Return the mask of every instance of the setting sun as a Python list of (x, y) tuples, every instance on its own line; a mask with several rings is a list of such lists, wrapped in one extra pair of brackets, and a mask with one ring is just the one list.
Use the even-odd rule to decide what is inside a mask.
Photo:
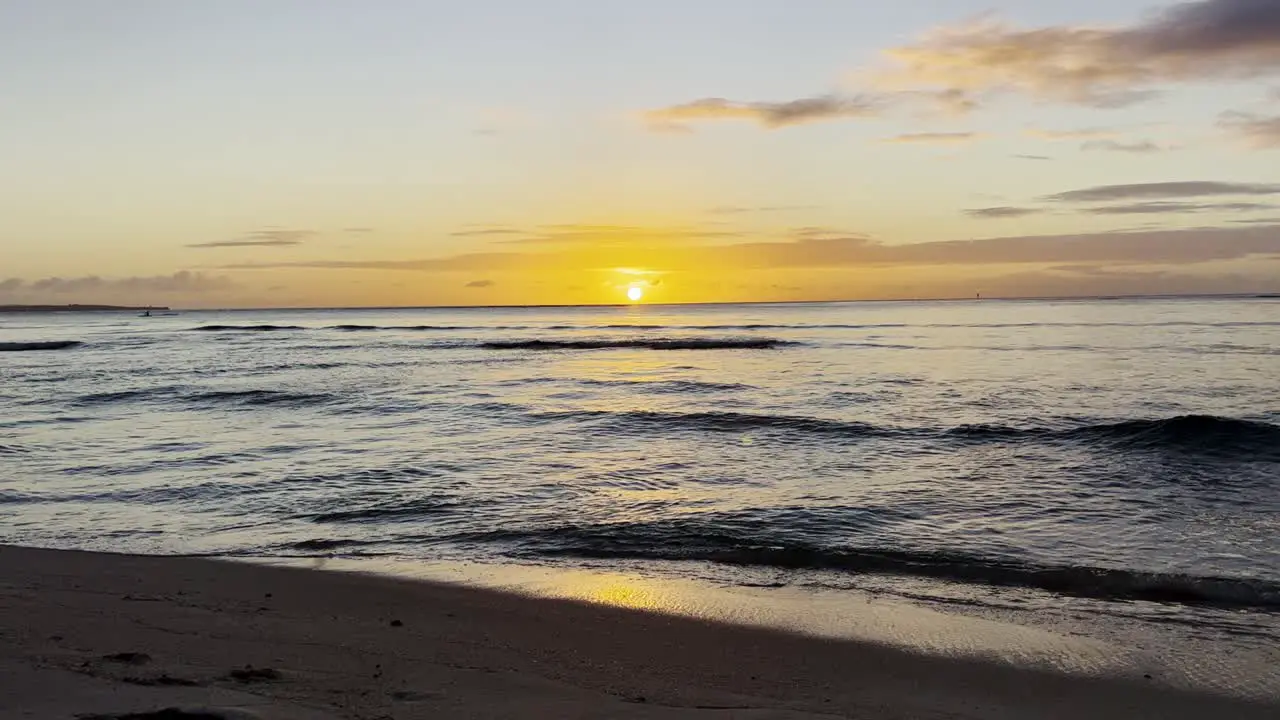
[(638, 302), (643, 298), (644, 292), (641, 287), (633, 285), (627, 289), (627, 297), (632, 302)]

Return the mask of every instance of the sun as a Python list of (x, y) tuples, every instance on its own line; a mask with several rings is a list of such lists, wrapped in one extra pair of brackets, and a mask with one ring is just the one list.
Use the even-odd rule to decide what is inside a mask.
[(632, 302), (638, 302), (643, 299), (644, 293), (643, 288), (637, 285), (633, 285), (628, 288), (626, 292), (628, 299)]

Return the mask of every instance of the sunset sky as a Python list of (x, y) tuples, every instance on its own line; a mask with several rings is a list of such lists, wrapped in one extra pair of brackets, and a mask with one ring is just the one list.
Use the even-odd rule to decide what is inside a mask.
[(464, 3), (429, 0), (222, 0), (218, 2), (51, 0), (0, 3), (0, 302), (109, 302), (189, 307), (593, 303), (625, 302), (628, 288), (643, 287), (646, 302), (751, 301), (920, 297), (1280, 291), (1280, 0), (1216, 0), (1160, 5), (1148, 0), (850, 2), (846, 0), (476, 0)]

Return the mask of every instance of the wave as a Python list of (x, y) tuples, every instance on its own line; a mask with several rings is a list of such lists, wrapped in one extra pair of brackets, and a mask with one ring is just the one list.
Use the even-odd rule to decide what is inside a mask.
[(68, 340), (66, 341), (43, 341), (21, 342), (0, 342), (0, 352), (44, 351), (51, 350), (67, 349), (79, 346), (84, 344), (80, 341)]
[(1266, 422), (1205, 415), (1184, 415), (1163, 419), (1138, 419), (1107, 423), (1099, 423), (1067, 428), (1018, 428), (996, 425), (966, 425), (946, 430), (945, 434), (954, 438), (974, 441), (1036, 439), (1084, 441), (1091, 444), (1135, 450), (1157, 450), (1204, 454), (1249, 454), (1251, 458), (1260, 456), (1280, 458), (1280, 427)]
[(547, 419), (562, 419), (604, 422), (633, 427), (659, 427), (665, 429), (687, 429), (724, 432), (743, 432), (753, 430), (778, 430), (850, 437), (881, 437), (902, 435), (905, 431), (861, 422), (824, 419), (812, 417), (759, 414), (719, 411), (691, 412), (687, 413), (660, 411), (622, 411), (583, 410), (541, 413), (537, 417)]
[(213, 391), (189, 395), (185, 399), (202, 402), (229, 403), (254, 406), (267, 405), (306, 406), (330, 403), (336, 398), (332, 395), (321, 393), (299, 393), (271, 390), (236, 390), (234, 391)]
[(533, 350), (538, 351), (592, 349), (619, 349), (630, 348), (660, 350), (765, 349), (798, 344), (793, 342), (770, 338), (689, 338), (683, 339), (663, 338), (659, 339), (607, 339), (551, 340), (538, 339), (480, 342), (478, 347), (495, 350)]
[(425, 325), (387, 326), (348, 324), (327, 326), (326, 329), (349, 332), (398, 331), (412, 332), (417, 331), (421, 332), (430, 331), (473, 331), (503, 329), (520, 329), (518, 328), (501, 328), (478, 326)]
[(369, 541), (349, 539), (314, 539), (312, 540), (300, 541), (286, 545), (289, 549), (305, 551), (323, 551), (332, 550), (349, 547), (357, 547), (378, 544), (374, 541)]
[(627, 559), (708, 562), (733, 565), (909, 576), (990, 586), (1015, 587), (1046, 591), (1061, 595), (1111, 601), (1145, 601), (1171, 604), (1216, 606), (1221, 608), (1280, 610), (1280, 584), (1259, 579), (1187, 575), (1084, 566), (1058, 566), (983, 557), (948, 551), (921, 551), (875, 548), (833, 547), (783, 540), (768, 543), (755, 522), (747, 525), (704, 518), (692, 521), (682, 520), (606, 525), (569, 525), (525, 532), (502, 531), (466, 536), (461, 540), (512, 545), (511, 555), (530, 558), (563, 556), (594, 559)]
[(322, 393), (303, 393), (261, 389), (241, 390), (195, 390), (191, 388), (171, 386), (149, 388), (83, 395), (75, 399), (71, 404), (78, 407), (108, 405), (133, 402), (160, 401), (194, 402), (204, 404), (231, 404), (255, 406), (274, 405), (302, 406), (324, 404), (335, 400), (335, 396)]
[(206, 332), (259, 332), (292, 331), (305, 330), (302, 326), (284, 325), (277, 325), (263, 324), (261, 325), (208, 325), (192, 328), (193, 331)]
[(461, 502), (456, 497), (425, 497), (348, 510), (306, 514), (298, 518), (317, 523), (362, 523), (368, 521), (397, 521), (418, 519), (424, 516), (449, 512), (473, 505)]
[(1113, 440), (1137, 447), (1162, 448), (1170, 447), (1183, 450), (1244, 451), (1268, 448), (1280, 451), (1280, 427), (1264, 422), (1205, 415), (1186, 415), (1160, 420), (1134, 420), (1090, 426), (1069, 431), (1069, 434)]
[(948, 428), (937, 428), (879, 425), (864, 422), (795, 415), (781, 415), (718, 411), (686, 412), (632, 410), (624, 411), (589, 410), (537, 413), (536, 418), (610, 424), (625, 430), (646, 429), (715, 432), (775, 431), (851, 439), (893, 438), (970, 443), (1027, 442), (1077, 443), (1109, 450), (1156, 451), (1258, 460), (1280, 461), (1280, 427), (1265, 422), (1204, 415), (1189, 415), (1157, 420), (1140, 419), (1111, 423), (1099, 423), (1067, 427), (1014, 427), (999, 425), (965, 425)]
[(662, 394), (670, 393), (675, 394), (729, 392), (749, 391), (757, 389), (750, 385), (738, 383), (722, 383), (692, 380), (585, 380), (575, 380), (575, 384), (591, 386), (624, 388), (630, 390), (639, 390)]

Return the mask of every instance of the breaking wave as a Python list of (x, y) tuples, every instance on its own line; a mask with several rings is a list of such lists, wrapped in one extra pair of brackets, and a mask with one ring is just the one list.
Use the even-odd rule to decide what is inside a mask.
[(1112, 601), (1141, 601), (1226, 608), (1280, 610), (1280, 584), (1262, 580), (1149, 572), (1082, 566), (1056, 566), (974, 556), (956, 552), (824, 546), (779, 538), (771, 542), (769, 526), (762, 518), (777, 511), (768, 511), (755, 522), (743, 522), (741, 516), (713, 514), (692, 520), (677, 519), (647, 523), (568, 525), (528, 531), (497, 531), (463, 538), (471, 542), (508, 544), (512, 556), (529, 558), (563, 556), (594, 559), (639, 559), (675, 561), (700, 561), (732, 565), (910, 576), (983, 585), (1028, 588), (1062, 595)]

